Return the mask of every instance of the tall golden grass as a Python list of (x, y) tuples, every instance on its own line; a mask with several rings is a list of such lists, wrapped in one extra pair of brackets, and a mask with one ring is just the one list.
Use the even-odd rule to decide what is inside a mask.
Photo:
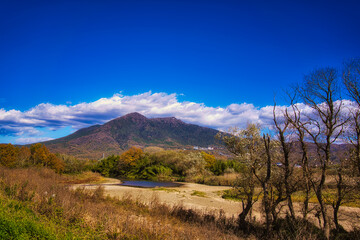
[(114, 199), (104, 196), (104, 189), (100, 187), (93, 191), (82, 188), (72, 190), (65, 184), (66, 178), (53, 172), (52, 170), (43, 168), (39, 169), (32, 168), (28, 169), (10, 169), (0, 168), (0, 180), (1, 196), (26, 203), (36, 214), (43, 216), (53, 221), (61, 221), (62, 226), (72, 227), (77, 226), (81, 229), (88, 229), (100, 239), (238, 239), (243, 237), (236, 232), (236, 222), (225, 218), (224, 216), (216, 217), (212, 215), (185, 209), (181, 206), (169, 207), (159, 204), (156, 198), (147, 206), (133, 198), (129, 197), (122, 199)]
[[(101, 186), (93, 190), (82, 188), (73, 189), (70, 184), (77, 182), (75, 178), (57, 174), (52, 170), (44, 168), (12, 169), (0, 168), (0, 207), (6, 206), (5, 202), (19, 202), (41, 219), (47, 219), (50, 223), (59, 225), (55, 230), (57, 239), (63, 239), (64, 234), (70, 238), (83, 239), (248, 239), (319, 239), (323, 237), (321, 230), (309, 222), (300, 219), (294, 220), (285, 217), (275, 222), (271, 233), (265, 232), (261, 223), (251, 222), (247, 228), (240, 226), (235, 218), (226, 218), (224, 212), (201, 212), (185, 208), (180, 205), (170, 207), (159, 203), (155, 195), (150, 205), (145, 205), (140, 199), (136, 199), (130, 196), (120, 199), (116, 199), (104, 196), (104, 190)], [(355, 231), (336, 234), (346, 239), (359, 239), (360, 231)], [(84, 177), (98, 182), (99, 175), (88, 174)], [(72, 235), (67, 234), (72, 231)]]

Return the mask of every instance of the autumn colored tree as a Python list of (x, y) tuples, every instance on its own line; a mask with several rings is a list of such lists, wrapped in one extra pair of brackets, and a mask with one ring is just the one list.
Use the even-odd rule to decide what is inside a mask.
[(36, 143), (38, 144), (31, 145), (30, 150), (31, 155), (30, 158), (30, 162), (34, 165), (40, 165), (51, 168), (58, 172), (62, 172), (64, 170), (65, 166), (64, 162), (60, 159), (54, 154), (49, 151), (46, 146), (41, 144), (42, 143)]
[(57, 172), (63, 172), (65, 168), (65, 163), (53, 153), (50, 153), (48, 156), (48, 166), (53, 169)]
[(18, 165), (21, 166), (27, 166), (29, 164), (31, 153), (29, 148), (24, 146), (23, 145), (20, 149), (19, 147), (18, 158)]
[(43, 145), (39, 143), (38, 143), (30, 146), (30, 153), (31, 151), (30, 161), (32, 165), (44, 164), (46, 167), (47, 163), (47, 156), (49, 153), (48, 149)]
[(135, 162), (143, 156), (144, 152), (143, 153), (142, 149), (135, 147), (131, 147), (131, 148), (124, 152), (120, 155), (120, 161), (121, 161), (126, 164), (131, 165), (135, 165)]
[(139, 148), (133, 146), (126, 151), (121, 154), (118, 161), (117, 162), (117, 170), (114, 171), (121, 175), (125, 175), (130, 171), (132, 167), (136, 166), (136, 162), (144, 155), (144, 152)]
[(206, 162), (206, 166), (205, 167), (209, 169), (210, 169), (215, 165), (216, 161), (215, 156), (214, 156), (203, 151), (202, 150), (201, 154), (203, 158)]
[(16, 163), (17, 165), (18, 154), (19, 150), (16, 147), (9, 143), (10, 144), (0, 144), (0, 164), (6, 167), (15, 167)]

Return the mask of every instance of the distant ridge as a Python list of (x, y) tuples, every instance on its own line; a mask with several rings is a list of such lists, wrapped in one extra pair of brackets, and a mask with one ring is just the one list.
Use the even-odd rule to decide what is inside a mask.
[(215, 135), (219, 132), (213, 129), (192, 124), (188, 124), (174, 117), (158, 118), (148, 118), (136, 112), (134, 112), (112, 120), (102, 125), (96, 125), (81, 129), (65, 137), (45, 142), (44, 143), (51, 151), (68, 154), (81, 158), (99, 159), (105, 153), (106, 155), (113, 154), (117, 154), (131, 146), (138, 146), (142, 147), (151, 146), (157, 146), (167, 148), (180, 148), (196, 146), (204, 147), (218, 145)]

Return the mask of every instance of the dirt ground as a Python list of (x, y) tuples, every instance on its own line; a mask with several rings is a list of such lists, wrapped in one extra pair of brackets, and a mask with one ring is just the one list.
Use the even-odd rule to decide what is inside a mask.
[[(228, 217), (237, 217), (241, 210), (242, 209), (241, 202), (223, 199), (221, 196), (221, 191), (229, 189), (232, 187), (220, 186), (213, 186), (191, 183), (182, 183), (183, 185), (179, 187), (169, 188), (143, 188), (124, 186), (120, 185), (120, 180), (108, 178), (106, 183), (98, 184), (84, 184), (73, 186), (76, 187), (84, 187), (88, 189), (94, 189), (100, 185), (104, 187), (105, 193), (106, 195), (119, 198), (130, 197), (148, 204), (156, 199), (161, 203), (171, 206), (182, 204), (182, 206), (200, 211), (211, 212), (217, 215), (221, 210)], [(341, 207), (339, 214), (339, 223), (347, 230), (351, 230), (355, 227), (360, 229), (360, 208), (346, 207)], [(254, 206), (251, 217), (258, 221), (262, 221), (263, 217), (260, 210), (261, 208), (260, 202), (257, 202)], [(319, 224), (314, 211), (308, 215), (312, 223)], [(299, 203), (295, 203), (294, 206), (297, 213), (301, 216), (301, 207)], [(309, 207), (316, 207), (313, 205)]]

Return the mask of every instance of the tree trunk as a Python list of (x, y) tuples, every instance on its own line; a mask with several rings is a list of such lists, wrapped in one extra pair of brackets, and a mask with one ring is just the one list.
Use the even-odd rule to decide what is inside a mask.
[(356, 160), (356, 164), (358, 169), (357, 176), (360, 177), (360, 132), (356, 135), (358, 135), (357, 138), (357, 144), (353, 147), (355, 147), (355, 151), (356, 157), (355, 155)]
[(263, 138), (267, 157), (266, 166), (266, 175), (265, 179), (262, 183), (263, 190), (264, 194), (263, 198), (264, 202), (264, 206), (266, 217), (266, 231), (268, 234), (271, 230), (270, 226), (271, 224), (271, 205), (269, 197), (269, 183), (271, 175), (271, 162), (270, 143), (270, 137), (264, 135)]
[(310, 173), (308, 163), (308, 158), (307, 147), (304, 141), (304, 135), (300, 127), (298, 127), (297, 130), (298, 130), (299, 138), (301, 145), (302, 153), (303, 151), (302, 158), (302, 168), (303, 176), (305, 183), (305, 198), (303, 203), (304, 205), (303, 215), (303, 219), (306, 219), (307, 215), (309, 211), (309, 204), (311, 188), (310, 175)]
[(334, 210), (334, 214), (333, 212), (334, 218), (334, 222), (337, 230), (340, 230), (340, 225), (338, 221), (338, 213), (340, 205), (336, 204), (336, 205), (333, 210)]
[(309, 211), (309, 206), (310, 192), (307, 187), (306, 185), (305, 196), (305, 198), (303, 204), (304, 204), (303, 215), (303, 219), (306, 219), (307, 217), (307, 215)]
[(263, 186), (264, 195), (263, 197), (263, 201), (265, 213), (266, 227), (266, 233), (269, 233), (271, 229), (270, 230), (271, 220), (271, 210), (269, 196), (267, 183), (264, 183)]
[(295, 219), (295, 214), (294, 210), (291, 196), (291, 192), (289, 184), (290, 171), (289, 166), (289, 161), (288, 156), (285, 160), (285, 185), (286, 197), (288, 202), (288, 206), (290, 213), (291, 218)]
[(343, 192), (343, 180), (341, 171), (343, 170), (339, 169), (338, 172), (338, 176), (339, 178), (337, 182), (337, 199), (335, 203), (333, 205), (333, 210), (334, 222), (337, 230), (340, 230), (340, 226), (338, 220), (338, 212), (341, 205)]
[(322, 167), (322, 174), (320, 182), (316, 190), (316, 194), (320, 207), (320, 209), (323, 221), (323, 228), (325, 236), (328, 240), (330, 237), (330, 227), (328, 218), (327, 213), (327, 209), (324, 202), (323, 197), (322, 198), (323, 194), (322, 192), (325, 181), (325, 175), (326, 163), (324, 163)]
[(253, 202), (253, 198), (252, 194), (251, 196), (249, 195), (246, 201), (245, 206), (244, 208), (243, 206), (243, 211), (239, 214), (238, 223), (240, 229), (246, 229), (248, 226), (248, 224), (246, 220), (247, 215), (249, 214), (252, 208)]

